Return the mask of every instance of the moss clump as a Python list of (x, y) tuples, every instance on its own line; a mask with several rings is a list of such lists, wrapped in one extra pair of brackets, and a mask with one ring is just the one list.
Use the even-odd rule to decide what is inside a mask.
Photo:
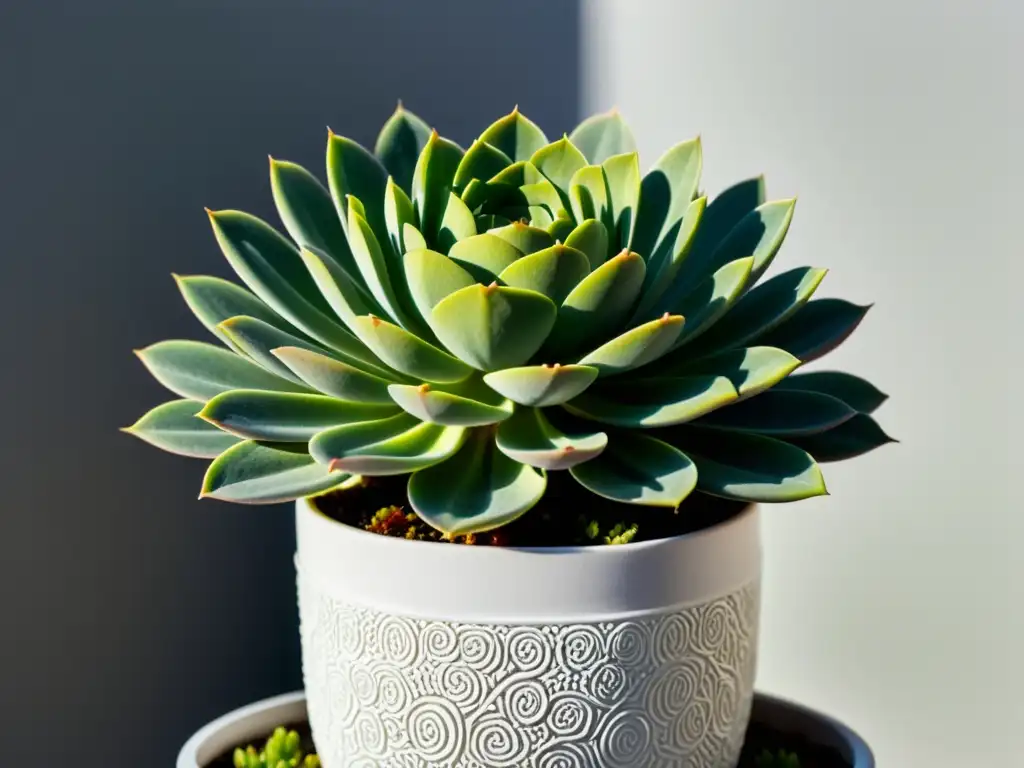
[(278, 726), (267, 740), (262, 750), (257, 750), (254, 746), (250, 745), (244, 749), (240, 747), (235, 750), (232, 757), (234, 768), (322, 768), (318, 755), (304, 753), (299, 732)]

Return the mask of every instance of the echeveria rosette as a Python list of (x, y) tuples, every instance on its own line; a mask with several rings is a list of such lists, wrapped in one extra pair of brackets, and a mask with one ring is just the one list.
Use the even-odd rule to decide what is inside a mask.
[(492, 124), (465, 151), (400, 106), (382, 129), (374, 153), (331, 132), (327, 152), (327, 187), (295, 163), (271, 160), (273, 198), (289, 238), (255, 217), (236, 211), (209, 212), (214, 234), (244, 287), (213, 277), (177, 277), (188, 306), (224, 346), (188, 341), (160, 342), (138, 353), (157, 379), (182, 398), (156, 407), (128, 431), (168, 451), (214, 459), (204, 479), (203, 495), (239, 502), (269, 503), (317, 494), (361, 476), (409, 475), (408, 498), (420, 518), (450, 535), (486, 531), (518, 518), (544, 497), (548, 472), (567, 470), (585, 489), (617, 502), (675, 508), (692, 492), (757, 502), (794, 501), (826, 492), (818, 462), (859, 455), (890, 440), (869, 415), (886, 397), (862, 379), (841, 372), (793, 373), (800, 365), (823, 356), (853, 332), (868, 309), (837, 299), (811, 299), (825, 270), (798, 267), (761, 282), (790, 225), (794, 200), (765, 201), (763, 179), (744, 180), (709, 201), (698, 190), (703, 157), (699, 139), (675, 145), (643, 176), (631, 132), (617, 113), (597, 115), (553, 143), (518, 109)]

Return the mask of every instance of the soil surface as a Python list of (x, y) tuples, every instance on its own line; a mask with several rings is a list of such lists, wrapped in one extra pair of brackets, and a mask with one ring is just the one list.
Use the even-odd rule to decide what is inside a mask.
[(488, 533), (448, 538), (419, 519), (412, 510), (407, 497), (405, 477), (364, 478), (362, 485), (316, 497), (315, 505), (331, 518), (349, 525), (384, 535), (418, 540), (489, 546), (565, 546), (617, 544), (669, 537), (693, 532), (718, 524), (740, 513), (748, 504), (693, 493), (675, 510), (619, 503), (599, 497), (582, 488), (565, 472), (551, 472), (548, 476), (548, 487), (542, 502), (512, 523)]
[[(753, 721), (748, 730), (746, 740), (738, 768), (759, 768), (758, 759), (766, 750), (775, 755), (781, 750), (797, 756), (800, 768), (851, 768), (851, 764), (833, 749), (810, 742), (799, 734), (785, 734), (767, 728)], [(304, 752), (314, 752), (310, 731), (307, 723), (298, 723), (285, 726), (290, 730), (296, 730), (301, 735)], [(220, 757), (211, 763), (208, 768), (233, 768), (232, 753)], [(258, 741), (260, 745), (265, 742), (265, 738)]]

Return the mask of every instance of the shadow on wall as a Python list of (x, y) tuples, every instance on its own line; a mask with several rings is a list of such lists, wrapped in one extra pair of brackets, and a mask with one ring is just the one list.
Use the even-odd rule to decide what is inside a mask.
[[(228, 708), (301, 685), (294, 600), (293, 521), (286, 508), (245, 508), (196, 499), (204, 464), (163, 454), (116, 432), (168, 395), (147, 375), (129, 350), (166, 338), (206, 338), (177, 293), (169, 272), (228, 275), (202, 208), (240, 208), (276, 223), (267, 174), (267, 154), (301, 163), (322, 176), (327, 126), (369, 145), (399, 99), (454, 140), (465, 143), (516, 103), (553, 136), (571, 129), (579, 116), (578, 9), (575, 2), (418, 3), (230, 2), (143, 4), (114, 0), (77, 4), (39, 0), (0, 11), (0, 96), (9, 108), (0, 129), (8, 182), (2, 186), (0, 334), (9, 359), (20, 361), (0, 379), (0, 393), (9, 407), (2, 456), (5, 496), (0, 590), (6, 617), (19, 617), (0, 640), (0, 706), (8, 739), (4, 754), (11, 764), (102, 766), (167, 764), (190, 730)], [(533, 19), (526, 56), (521, 38), (501, 34), (519, 19)]]

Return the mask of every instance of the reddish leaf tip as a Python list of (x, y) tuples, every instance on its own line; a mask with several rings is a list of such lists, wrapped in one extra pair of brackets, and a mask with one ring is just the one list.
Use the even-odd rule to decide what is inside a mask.
[(417, 387), (417, 391), (421, 394), (425, 394), (431, 391), (431, 386), (427, 383), (423, 383)]
[(339, 458), (332, 458), (328, 465), (328, 473), (333, 472), (339, 469), (343, 469), (342, 464), (343, 460)]

